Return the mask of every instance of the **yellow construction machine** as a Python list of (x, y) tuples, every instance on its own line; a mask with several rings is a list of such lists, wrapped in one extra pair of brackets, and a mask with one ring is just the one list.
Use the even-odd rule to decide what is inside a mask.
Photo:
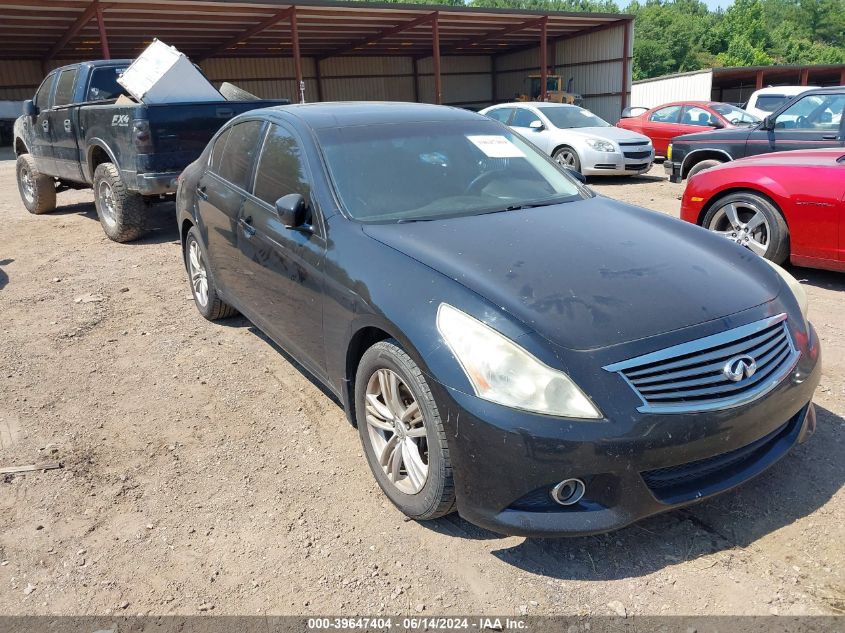
[[(547, 75), (546, 101), (554, 103), (563, 103), (577, 105), (581, 105), (583, 102), (582, 96), (572, 92), (573, 77), (567, 83), (566, 90), (562, 89), (562, 79), (560, 75)], [(528, 92), (516, 95), (516, 100), (521, 102), (536, 101), (540, 100), (541, 90), (541, 76), (537, 74), (528, 76), (527, 81), (530, 87)]]

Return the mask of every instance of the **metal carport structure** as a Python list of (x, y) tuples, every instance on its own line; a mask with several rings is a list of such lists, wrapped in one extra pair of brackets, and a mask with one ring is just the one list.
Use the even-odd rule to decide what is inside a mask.
[(176, 47), (198, 62), (213, 81), (231, 80), (261, 96), (282, 96), (297, 100), (302, 86), (307, 100), (387, 98), (476, 106), (512, 98), (528, 73), (570, 75), (589, 106), (605, 116), (616, 116), (626, 103), (630, 85), (632, 41), (632, 16), (615, 14), (545, 12), (480, 8), (306, 0), (293, 4), (275, 1), (190, 0), (179, 2), (161, 0), (0, 0), (0, 98), (28, 98), (46, 70), (77, 59), (134, 57), (155, 37)]

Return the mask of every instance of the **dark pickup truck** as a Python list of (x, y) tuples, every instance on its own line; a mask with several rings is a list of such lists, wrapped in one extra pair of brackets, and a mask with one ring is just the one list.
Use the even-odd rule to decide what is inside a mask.
[(754, 127), (716, 130), (678, 136), (671, 140), (664, 167), (672, 182), (679, 182), (713, 166), (743, 157), (767, 153), (792, 150), (837, 147), (845, 146), (845, 86), (812, 89), (795, 96), (778, 110)]
[(17, 179), (22, 200), (30, 213), (41, 214), (56, 209), (56, 193), (68, 189), (93, 188), (98, 216), (107, 236), (118, 242), (132, 241), (145, 233), (148, 205), (176, 191), (176, 177), (200, 155), (213, 135), (226, 121), (245, 111), (289, 102), (258, 100), (191, 103), (146, 104), (115, 102), (126, 93), (117, 81), (118, 75), (130, 65), (131, 59), (87, 62), (58, 68), (45, 78), (32, 100), (24, 103), (24, 114), (14, 124), (14, 146), (17, 157)]

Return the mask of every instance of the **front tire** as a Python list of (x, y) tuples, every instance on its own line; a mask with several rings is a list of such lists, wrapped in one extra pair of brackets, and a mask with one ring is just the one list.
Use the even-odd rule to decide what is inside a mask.
[(22, 154), (17, 158), (16, 173), (20, 195), (25, 207), (30, 213), (38, 215), (53, 211), (56, 207), (56, 185), (54, 179), (47, 175), (41, 173), (37, 170), (34, 158), (29, 154)]
[(221, 299), (217, 290), (212, 272), (208, 264), (208, 257), (196, 228), (192, 226), (186, 237), (184, 253), (185, 264), (191, 286), (192, 295), (197, 309), (203, 317), (210, 321), (214, 321), (234, 316), (238, 313), (234, 308)]
[(395, 340), (389, 339), (375, 344), (364, 353), (356, 373), (355, 402), (359, 433), (369, 465), (379, 485), (394, 505), (407, 516), (416, 520), (435, 519), (454, 511), (455, 493), (447, 439), (438, 409), (425, 378), (417, 365)]
[(581, 165), (579, 157), (577, 153), (573, 148), (567, 146), (563, 146), (557, 149), (556, 149), (552, 156), (553, 160), (559, 165), (577, 172), (581, 173)]
[(723, 164), (723, 162), (718, 160), (712, 159), (704, 160), (696, 164), (691, 167), (687, 174), (687, 180), (691, 179), (695, 175), (701, 172), (716, 166)]
[(711, 204), (702, 221), (702, 226), (721, 235), (778, 264), (782, 264), (790, 255), (790, 246), (788, 226), (776, 206), (768, 199), (758, 194), (750, 192), (736, 192), (718, 199)]
[(113, 163), (102, 163), (96, 167), (94, 174), (93, 185), (97, 213), (102, 227), (107, 236), (114, 241), (123, 243), (135, 240), (142, 236), (146, 231), (146, 222), (147, 206), (142, 196), (129, 191), (121, 179), (119, 171)]

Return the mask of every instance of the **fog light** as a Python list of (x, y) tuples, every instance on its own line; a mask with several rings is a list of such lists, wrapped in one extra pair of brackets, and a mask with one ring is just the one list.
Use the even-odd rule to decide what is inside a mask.
[(564, 506), (568, 506), (576, 504), (585, 495), (585, 486), (584, 482), (577, 478), (565, 479), (559, 483), (552, 489), (551, 494), (552, 499), (557, 503)]

